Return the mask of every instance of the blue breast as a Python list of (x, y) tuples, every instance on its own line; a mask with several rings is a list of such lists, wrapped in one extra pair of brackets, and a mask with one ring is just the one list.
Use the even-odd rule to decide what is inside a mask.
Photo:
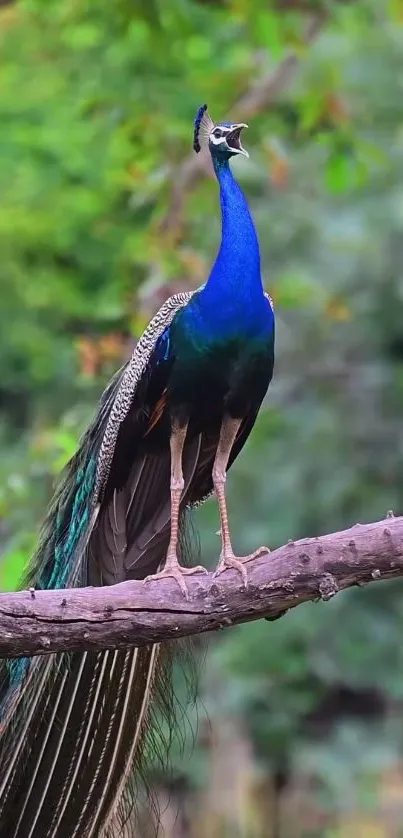
[(182, 327), (193, 341), (202, 345), (232, 341), (247, 342), (258, 340), (264, 342), (272, 337), (274, 330), (274, 317), (272, 309), (266, 297), (262, 295), (258, 298), (250, 297), (245, 293), (234, 296), (209, 293), (205, 295), (204, 290), (195, 295), (181, 315)]

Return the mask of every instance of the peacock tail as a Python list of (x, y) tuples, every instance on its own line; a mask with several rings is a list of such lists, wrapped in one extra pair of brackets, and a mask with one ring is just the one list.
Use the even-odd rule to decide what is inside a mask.
[[(0, 662), (0, 838), (92, 838), (101, 834), (108, 838), (125, 825), (125, 835), (133, 835), (130, 816), (137, 794), (134, 788), (141, 774), (141, 750), (158, 747), (151, 723), (150, 698), (153, 694), (153, 708), (167, 715), (169, 730), (175, 725), (168, 654), (155, 645), (147, 648), (53, 655)], [(144, 452), (137, 456), (135, 444), (128, 474), (122, 473), (116, 451), (128, 415), (131, 432), (137, 423), (148, 423), (144, 397), (152, 368), (159, 364), (153, 354), (159, 338), (191, 294), (179, 294), (170, 298), (159, 310), (140, 339), (130, 360), (115, 376), (102, 396), (96, 417), (80, 443), (79, 450), (67, 466), (44, 523), (39, 545), (21, 587), (52, 588), (113, 583), (129, 578), (139, 578), (159, 568), (164, 559), (169, 535), (169, 456)], [(190, 447), (188, 473), (193, 473), (194, 452), (198, 445)], [(185, 540), (185, 519), (182, 515), (182, 544)], [(154, 505), (162, 483), (160, 507)], [(132, 776), (132, 763), (136, 762), (137, 778)], [(115, 482), (108, 480), (113, 469)], [(152, 739), (147, 745), (147, 729)]]

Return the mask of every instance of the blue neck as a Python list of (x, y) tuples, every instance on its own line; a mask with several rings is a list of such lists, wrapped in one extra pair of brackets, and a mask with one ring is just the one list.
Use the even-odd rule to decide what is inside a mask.
[(213, 158), (214, 169), (220, 186), (220, 199), (222, 218), (222, 236), (220, 248), (205, 289), (206, 296), (214, 296), (218, 291), (221, 299), (226, 295), (230, 296), (234, 302), (237, 297), (241, 301), (263, 298), (263, 289), (261, 277), (259, 244), (253, 220), (243, 193), (234, 177), (227, 161), (218, 161)]

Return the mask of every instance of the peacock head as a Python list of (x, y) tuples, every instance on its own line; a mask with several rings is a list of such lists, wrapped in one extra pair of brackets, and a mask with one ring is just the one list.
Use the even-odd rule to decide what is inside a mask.
[(224, 122), (214, 123), (207, 111), (207, 105), (203, 105), (199, 110), (196, 116), (194, 126), (194, 136), (193, 147), (197, 154), (203, 146), (208, 146), (212, 157), (213, 161), (222, 162), (228, 161), (232, 156), (240, 154), (249, 157), (248, 153), (243, 147), (241, 143), (240, 136), (242, 129), (248, 127), (245, 123), (236, 123)]

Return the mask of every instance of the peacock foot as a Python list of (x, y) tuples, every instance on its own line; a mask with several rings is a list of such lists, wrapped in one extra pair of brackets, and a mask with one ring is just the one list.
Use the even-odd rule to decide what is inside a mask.
[(182, 593), (187, 600), (189, 596), (188, 588), (184, 577), (198, 573), (208, 573), (207, 569), (204, 566), (186, 567), (181, 566), (176, 555), (168, 555), (166, 561), (164, 568), (154, 574), (147, 576), (144, 580), (144, 582), (166, 578), (171, 578), (175, 579), (180, 588)]
[(245, 556), (235, 556), (231, 548), (221, 552), (220, 559), (216, 569), (213, 575), (216, 577), (227, 569), (230, 568), (236, 569), (241, 575), (245, 588), (248, 586), (248, 580), (247, 571), (245, 565), (248, 562), (266, 553), (270, 552), (269, 548), (265, 546), (261, 546), (252, 553)]

